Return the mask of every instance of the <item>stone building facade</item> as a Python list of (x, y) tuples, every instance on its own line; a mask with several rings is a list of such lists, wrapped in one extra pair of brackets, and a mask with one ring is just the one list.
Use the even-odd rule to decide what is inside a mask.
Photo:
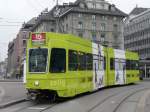
[(130, 13), (128, 18), (127, 19), (125, 23), (124, 32), (125, 49), (127, 49), (138, 53), (140, 57), (140, 67), (141, 71), (144, 71), (141, 73), (143, 76), (144, 77), (149, 77), (150, 79), (150, 9), (145, 8), (141, 8), (135, 7), (131, 13)]
[(0, 62), (0, 79), (4, 79), (6, 77), (7, 69), (7, 57), (4, 61)]
[(82, 38), (84, 38), (88, 39), (92, 41), (101, 42), (99, 43), (105, 44), (110, 47), (121, 49), (124, 49), (123, 28), (123, 20), (126, 15), (126, 14), (121, 11), (113, 5), (109, 3), (104, 0), (78, 0), (73, 3), (65, 3), (62, 5), (56, 5), (52, 10), (42, 13), (37, 19), (38, 22), (32, 30), (34, 32), (41, 32), (45, 31), (48, 32), (52, 32), (67, 33), (76, 35)]
[(29, 37), (29, 33), (31, 32), (31, 28), (35, 25), (36, 21), (36, 18), (32, 18), (31, 20), (26, 23), (24, 23), (22, 27), (18, 33), (16, 37), (13, 41), (9, 43), (8, 48), (8, 60), (7, 73), (7, 77), (14, 78), (21, 78), (23, 73), (23, 63), (25, 59), (26, 54), (26, 50), (27, 40)]

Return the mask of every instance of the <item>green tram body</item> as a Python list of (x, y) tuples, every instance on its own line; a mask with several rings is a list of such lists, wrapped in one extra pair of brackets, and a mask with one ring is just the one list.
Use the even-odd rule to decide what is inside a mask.
[[(102, 46), (99, 44), (94, 43), (88, 40), (82, 39), (73, 35), (67, 34), (59, 34), (55, 33), (45, 32), (46, 33), (32, 33), (28, 42), (27, 48), (26, 67), (26, 83), (25, 83), (27, 90), (40, 91), (40, 92), (44, 91), (55, 92), (60, 97), (69, 97), (74, 96), (81, 93), (94, 91), (100, 88), (108, 86), (117, 85), (122, 85), (132, 83), (139, 81), (139, 72), (137, 63), (138, 63), (139, 58), (137, 53), (110, 48)], [(45, 39), (42, 44), (39, 40), (33, 41), (32, 34), (35, 38), (40, 37), (41, 34), (45, 35)], [(49, 52), (42, 55), (35, 51), (38, 50), (42, 53)], [(39, 62), (46, 62), (46, 67)], [(45, 60), (41, 57), (45, 56), (47, 59)], [(45, 69), (40, 71), (41, 68)]]

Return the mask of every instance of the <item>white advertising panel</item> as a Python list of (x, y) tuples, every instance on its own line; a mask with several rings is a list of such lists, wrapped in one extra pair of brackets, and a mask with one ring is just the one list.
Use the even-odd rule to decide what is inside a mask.
[(104, 66), (104, 55), (103, 46), (102, 46), (99, 44), (97, 44), (93, 43), (92, 45), (93, 51), (93, 78), (94, 90), (98, 90), (96, 89), (104, 87), (104, 77), (105, 73)]

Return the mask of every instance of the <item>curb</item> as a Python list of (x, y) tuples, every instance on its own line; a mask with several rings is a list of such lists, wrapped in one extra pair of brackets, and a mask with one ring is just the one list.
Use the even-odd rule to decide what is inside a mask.
[(150, 78), (143, 78), (143, 81), (150, 81)]
[(24, 82), (21, 80), (0, 80), (0, 82)]
[(5, 108), (9, 106), (10, 106), (20, 103), (27, 101), (26, 99), (19, 99), (21, 100), (16, 100), (12, 101), (2, 104), (0, 104), (0, 109)]

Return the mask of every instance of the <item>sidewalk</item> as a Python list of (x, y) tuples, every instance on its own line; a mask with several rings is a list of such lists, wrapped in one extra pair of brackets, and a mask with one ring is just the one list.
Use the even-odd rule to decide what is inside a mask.
[(24, 80), (22, 79), (0, 79), (0, 82), (22, 82)]
[(150, 81), (150, 78), (143, 78), (143, 81)]
[(25, 101), (26, 97), (26, 90), (23, 83), (22, 82), (18, 82), (12, 81), (14, 82), (10, 81), (6, 81), (8, 82), (0, 82), (0, 108), (2, 108), (10, 105), (13, 104), (23, 101)]

